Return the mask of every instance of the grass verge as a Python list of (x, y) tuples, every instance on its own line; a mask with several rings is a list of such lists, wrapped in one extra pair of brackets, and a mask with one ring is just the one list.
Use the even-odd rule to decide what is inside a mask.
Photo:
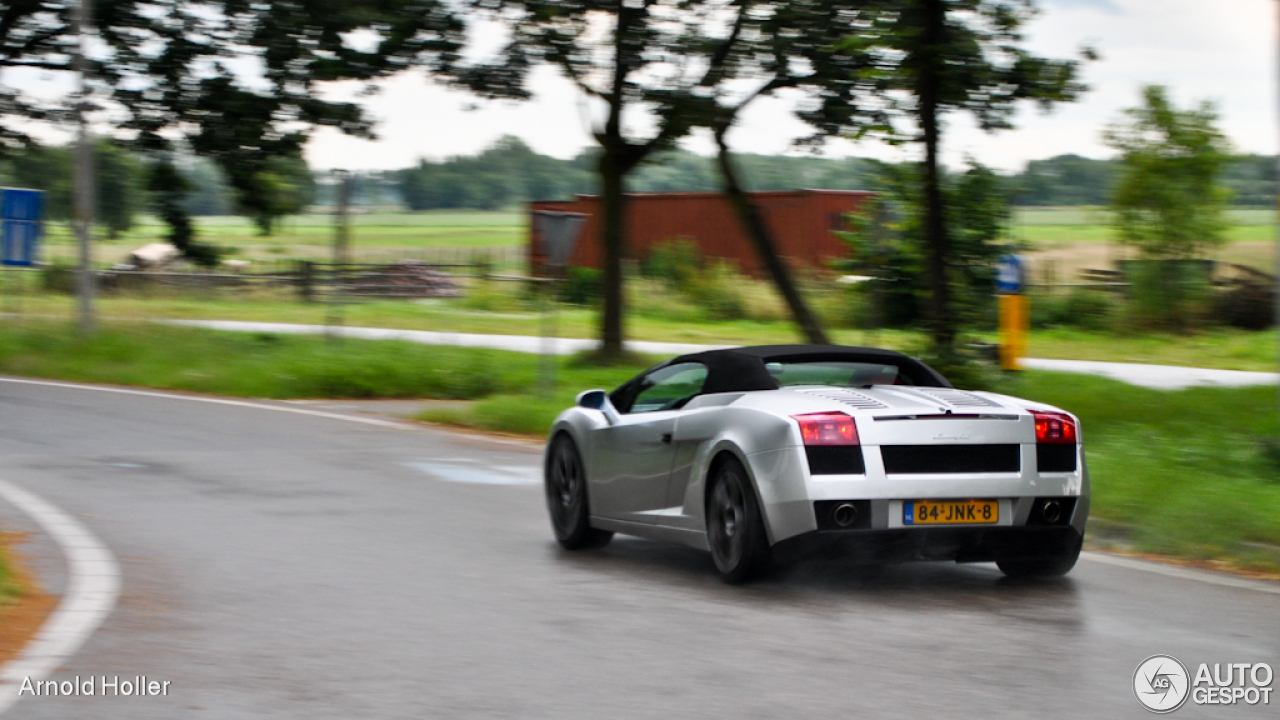
[(7, 536), (0, 531), (0, 612), (14, 602), (21, 592), (21, 586), (14, 570), (7, 546)]
[(1275, 387), (1195, 388), (1174, 392), (1150, 390), (1096, 377), (1027, 371), (1002, 390), (1069, 409), (1080, 417), (1093, 488), (1092, 516), (1133, 528), (1132, 544), (1136, 550), (1200, 560), (1228, 560), (1242, 567), (1280, 571), (1280, 557), (1264, 546), (1280, 546), (1280, 465), (1268, 455), (1267, 440), (1277, 435)]
[(21, 562), (12, 549), (21, 539), (20, 534), (0, 532), (0, 668), (16, 656), (37, 631), (54, 608), (57, 598), (41, 591), (37, 583)]
[(472, 399), (531, 386), (536, 378), (537, 357), (472, 348), (431, 346), (395, 341), (328, 340), (317, 336), (286, 336), (263, 333), (234, 333), (144, 324), (113, 324), (86, 338), (67, 324), (6, 328), (0, 335), (0, 372), (27, 376), (267, 398), (415, 398)]

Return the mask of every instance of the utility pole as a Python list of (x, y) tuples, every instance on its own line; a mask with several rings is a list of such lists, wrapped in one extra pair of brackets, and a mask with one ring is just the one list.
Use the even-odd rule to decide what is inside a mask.
[(91, 0), (78, 0), (74, 9), (72, 21), (77, 47), (74, 64), (78, 77), (75, 112), (78, 130), (74, 175), (74, 228), (79, 248), (79, 323), (81, 332), (87, 335), (93, 332), (95, 324), (93, 304), (94, 292), (94, 280), (91, 263), (91, 245), (95, 210), (94, 149), (86, 115), (89, 98), (89, 62), (86, 55), (87, 37), (92, 27), (92, 15)]
[(343, 288), (350, 270), (347, 266), (350, 262), (350, 236), (348, 207), (351, 199), (351, 175), (348, 170), (338, 169), (333, 171), (336, 178), (336, 207), (335, 214), (331, 296), (328, 298), (329, 310), (327, 317), (328, 337), (335, 342), (340, 333), (338, 329), (343, 325)]
[(351, 179), (350, 172), (346, 170), (335, 170), (334, 173), (337, 179), (337, 210), (335, 216), (335, 229), (333, 262), (340, 265), (344, 265), (350, 262), (349, 206), (351, 198)]

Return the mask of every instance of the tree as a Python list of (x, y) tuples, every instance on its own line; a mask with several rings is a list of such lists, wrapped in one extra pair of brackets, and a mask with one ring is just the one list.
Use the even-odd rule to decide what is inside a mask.
[[(596, 169), (600, 179), (602, 200), (601, 242), (603, 259), (604, 308), (601, 317), (601, 356), (608, 358), (623, 354), (624, 327), (622, 262), (625, 255), (625, 179), (654, 152), (668, 149), (690, 129), (683, 99), (688, 98), (700, 75), (689, 72), (706, 56), (678, 54), (680, 50), (693, 50), (682, 41), (694, 35), (688, 27), (721, 4), (694, 0), (479, 0), (477, 4), (499, 12), (511, 30), (511, 42), (503, 54), (503, 65), (512, 77), (536, 61), (557, 66), (583, 93), (604, 106), (605, 117), (592, 131), (599, 148)], [(656, 108), (649, 116), (654, 127), (648, 134), (635, 133), (627, 127), (633, 114)]]
[[(782, 258), (763, 215), (748, 196), (731, 155), (727, 135), (747, 106), (757, 99), (787, 88), (805, 89), (820, 107), (835, 102), (842, 110), (857, 106), (856, 99), (846, 93), (853, 85), (847, 81), (866, 69), (868, 60), (863, 53), (833, 51), (843, 38), (865, 24), (868, 19), (857, 4), (812, 0), (772, 3), (743, 0), (733, 3), (735, 14), (722, 40), (691, 38), (693, 43), (709, 43), (712, 48), (707, 69), (691, 101), (684, 101), (699, 110), (693, 123), (710, 130), (718, 151), (716, 160), (724, 193), (801, 331), (810, 343), (826, 344), (830, 342), (816, 315), (809, 309)], [(755, 76), (755, 87), (744, 94), (728, 89)], [(845, 117), (862, 121), (864, 116), (851, 113)]]
[(910, 141), (924, 146), (919, 175), (929, 282), (929, 323), (934, 352), (944, 364), (954, 358), (958, 319), (953, 307), (953, 250), (941, 175), (940, 156), (944, 116), (961, 111), (970, 113), (985, 131), (1009, 128), (1018, 100), (1034, 100), (1046, 109), (1058, 102), (1074, 100), (1085, 88), (1077, 79), (1078, 61), (1045, 59), (1025, 51), (1019, 29), (1036, 12), (1033, 0), (868, 0), (864, 7), (872, 21), (868, 27), (848, 36), (842, 44), (842, 51), (874, 60), (872, 67), (845, 81), (854, 86), (847, 92), (862, 102), (844, 109), (831, 102), (802, 117), (821, 130), (829, 133), (848, 126), (858, 135), (879, 135), (895, 142)]
[(1178, 110), (1168, 98), (1166, 88), (1151, 85), (1143, 89), (1143, 106), (1124, 111), (1130, 122), (1111, 125), (1104, 134), (1108, 145), (1121, 152), (1121, 168), (1112, 197), (1112, 207), (1122, 242), (1136, 247), (1145, 255), (1156, 258), (1191, 258), (1208, 247), (1222, 243), (1223, 212), (1230, 193), (1216, 181), (1230, 158), (1230, 148), (1224, 135), (1216, 127), (1217, 115), (1212, 103), (1204, 102), (1192, 110)]
[(142, 167), (134, 153), (108, 138), (96, 142), (97, 220), (106, 226), (110, 238), (114, 240), (133, 227), (135, 214), (141, 209), (142, 183)]
[(199, 265), (210, 267), (217, 265), (221, 255), (219, 248), (212, 245), (196, 242), (194, 229), (186, 203), (193, 186), (190, 180), (180, 173), (169, 157), (165, 156), (152, 165), (147, 183), (155, 212), (170, 228), (167, 240), (189, 260)]
[[(140, 208), (142, 169), (135, 152), (104, 137), (95, 143), (98, 181), (97, 190), (98, 220), (104, 224), (113, 239), (130, 229)], [(6, 155), (12, 174), (12, 182), (21, 187), (43, 190), (46, 194), (45, 211), (47, 219), (68, 220), (71, 216), (72, 148), (67, 146), (45, 146), (29, 141), (25, 146), (11, 149)]]
[[(368, 82), (416, 66), (487, 95), (503, 95), (513, 86), (506, 78), (458, 60), (467, 29), (457, 4), (448, 0), (381, 0), (358, 3), (305, 0), (250, 2), (240, 0), (105, 0), (95, 3), (95, 56), (90, 81), (92, 96), (84, 103), (102, 124), (111, 123), (119, 136), (150, 152), (167, 152), (176, 144), (217, 162), (242, 207), (259, 219), (268, 215), (258, 194), (279, 174), (267, 166), (272, 158), (300, 158), (302, 146), (315, 126), (329, 126), (357, 136), (372, 137), (372, 126), (357, 103), (323, 100), (318, 89), (330, 81), (351, 80)], [(0, 70), (21, 67), (71, 72), (76, 39), (70, 23), (75, 0), (25, 0), (0, 7)], [(29, 141), (22, 131), (33, 121), (60, 123), (70, 118), (69, 98), (46, 100), (9, 89), (0, 93), (0, 142), (12, 149)]]
[(1121, 152), (1121, 165), (1111, 202), (1115, 225), (1122, 243), (1136, 247), (1148, 262), (1146, 272), (1136, 278), (1150, 314), (1169, 324), (1182, 324), (1188, 291), (1182, 270), (1206, 249), (1223, 242), (1224, 216), (1230, 191), (1218, 184), (1218, 176), (1231, 157), (1227, 138), (1216, 128), (1217, 115), (1212, 103), (1204, 102), (1194, 109), (1180, 110), (1171, 103), (1164, 87), (1150, 86), (1143, 88), (1143, 105), (1124, 112), (1129, 121), (1114, 124), (1105, 131), (1106, 143)]
[(241, 195), (238, 199), (238, 206), (242, 213), (252, 218), (258, 227), (260, 235), (268, 236), (274, 233), (276, 223), (281, 217), (301, 213), (313, 202), (315, 195), (315, 182), (310, 170), (302, 156), (274, 156), (235, 167), (241, 172), (254, 172), (248, 182), (252, 191)]

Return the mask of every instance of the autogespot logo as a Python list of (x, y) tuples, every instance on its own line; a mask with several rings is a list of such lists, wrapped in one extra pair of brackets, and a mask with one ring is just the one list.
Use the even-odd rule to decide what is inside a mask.
[(1136, 698), (1149, 711), (1160, 714), (1168, 713), (1178, 709), (1186, 702), (1189, 694), (1190, 676), (1184, 665), (1174, 657), (1166, 655), (1154, 655), (1143, 661), (1134, 673), (1133, 687)]

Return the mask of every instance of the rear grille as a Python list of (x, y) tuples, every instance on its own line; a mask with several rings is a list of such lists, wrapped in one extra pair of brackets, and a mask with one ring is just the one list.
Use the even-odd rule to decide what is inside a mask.
[(1036, 448), (1037, 452), (1037, 471), (1042, 473), (1047, 472), (1075, 472), (1077, 468), (1077, 444), (1038, 444)]
[(887, 474), (988, 473), (1020, 471), (1020, 447), (1016, 444), (994, 445), (915, 445), (881, 446), (881, 452)]
[(811, 475), (852, 474), (861, 474), (865, 473), (864, 461), (860, 446), (806, 446), (805, 451)]

